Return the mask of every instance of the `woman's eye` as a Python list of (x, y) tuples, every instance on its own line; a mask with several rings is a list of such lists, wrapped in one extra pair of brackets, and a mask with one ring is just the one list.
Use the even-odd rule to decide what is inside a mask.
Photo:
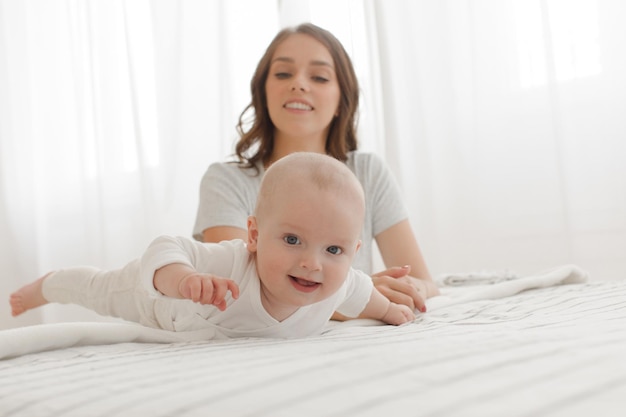
[(328, 252), (334, 255), (338, 255), (342, 253), (342, 249), (340, 247), (336, 246), (331, 246), (327, 248), (327, 252)]
[(275, 77), (278, 79), (286, 79), (290, 77), (290, 74), (285, 72), (279, 72), (275, 74)]
[(329, 81), (327, 78), (319, 76), (315, 76), (314, 75), (313, 80), (320, 83), (325, 83)]
[(296, 236), (290, 235), (288, 236), (286, 236), (283, 238), (286, 243), (290, 245), (294, 245), (299, 244), (300, 241), (299, 240)]

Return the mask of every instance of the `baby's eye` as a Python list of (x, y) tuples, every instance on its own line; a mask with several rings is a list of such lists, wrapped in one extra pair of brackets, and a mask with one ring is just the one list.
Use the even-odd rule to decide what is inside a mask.
[(334, 255), (338, 255), (342, 253), (343, 252), (341, 248), (337, 246), (331, 246), (327, 248), (327, 252), (328, 252)]
[(283, 238), (286, 243), (290, 245), (295, 245), (300, 243), (300, 241), (297, 236), (292, 235), (288, 235)]

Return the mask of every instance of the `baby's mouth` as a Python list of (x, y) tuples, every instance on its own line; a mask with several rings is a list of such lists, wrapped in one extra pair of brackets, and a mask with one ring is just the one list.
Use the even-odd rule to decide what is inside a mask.
[(293, 276), (289, 276), (296, 289), (297, 289), (304, 292), (310, 292), (314, 290), (322, 284), (320, 283)]

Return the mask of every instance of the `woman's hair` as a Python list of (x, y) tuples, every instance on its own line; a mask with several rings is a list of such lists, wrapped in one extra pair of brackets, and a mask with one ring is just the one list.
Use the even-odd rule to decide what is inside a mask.
[[(269, 72), (271, 61), (276, 50), (281, 43), (290, 36), (297, 33), (309, 35), (324, 45), (332, 56), (340, 91), (340, 99), (337, 116), (331, 121), (326, 142), (326, 153), (331, 156), (341, 161), (346, 161), (347, 153), (357, 149), (356, 125), (359, 94), (358, 82), (349, 56), (337, 38), (330, 32), (310, 23), (304, 23), (292, 28), (286, 28), (280, 31), (271, 42), (258, 64), (250, 84), (252, 100), (241, 114), (237, 126), (237, 130), (240, 135), (240, 139), (236, 145), (236, 155), (243, 167), (255, 167), (258, 161), (269, 162), (274, 146), (274, 133), (275, 127), (271, 120), (267, 106), (267, 99), (265, 85)], [(244, 127), (244, 116), (249, 111), (253, 111), (252, 125), (247, 131)]]

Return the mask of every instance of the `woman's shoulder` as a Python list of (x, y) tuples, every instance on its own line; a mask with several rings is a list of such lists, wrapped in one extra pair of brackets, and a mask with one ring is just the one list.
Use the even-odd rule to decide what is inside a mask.
[(210, 164), (204, 176), (205, 179), (216, 180), (221, 180), (243, 182), (250, 182), (257, 183), (262, 175), (262, 171), (258, 169), (245, 167), (236, 162), (226, 162), (220, 161), (218, 162), (214, 162)]
[(208, 168), (206, 172), (221, 173), (231, 175), (238, 175), (255, 176), (259, 171), (254, 168), (245, 167), (241, 164), (235, 161), (217, 161), (211, 163)]
[(384, 161), (380, 156), (373, 152), (355, 151), (348, 152), (348, 159), (345, 161), (348, 166), (356, 175), (359, 178), (372, 175), (377, 175), (381, 173), (381, 171), (386, 171), (387, 167)]

